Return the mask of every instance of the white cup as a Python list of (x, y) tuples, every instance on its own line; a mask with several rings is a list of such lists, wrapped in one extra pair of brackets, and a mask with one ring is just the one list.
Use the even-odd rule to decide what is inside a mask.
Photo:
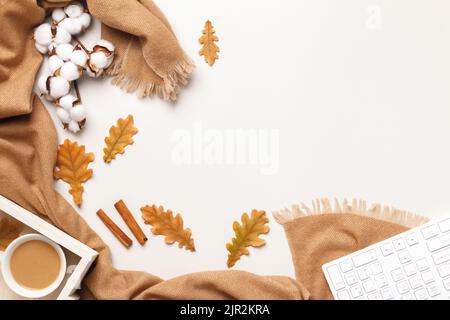
[[(47, 238), (39, 234), (27, 234), (19, 237), (9, 244), (6, 250), (1, 255), (1, 270), (4, 280), (8, 287), (18, 295), (28, 298), (40, 298), (48, 295), (57, 289), (63, 280), (66, 272), (66, 259), (62, 249), (60, 246)], [(33, 240), (42, 241), (52, 246), (58, 254), (60, 259), (60, 270), (58, 276), (52, 284), (45, 288), (35, 290), (24, 287), (17, 283), (12, 274), (10, 268), (10, 261), (12, 254), (18, 247), (24, 243)]]

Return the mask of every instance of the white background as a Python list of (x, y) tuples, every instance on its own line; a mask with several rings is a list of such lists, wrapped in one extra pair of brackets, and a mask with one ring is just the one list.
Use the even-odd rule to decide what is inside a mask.
[[(268, 212), (318, 197), (356, 197), (388, 204), (429, 216), (445, 213), (450, 207), (450, 18), (450, 1), (376, 0), (286, 0), (282, 1), (266, 0), (165, 0), (157, 2), (170, 21), (183, 47), (197, 65), (190, 85), (182, 91), (175, 105), (156, 98), (139, 99), (111, 85), (108, 80), (83, 80), (80, 87), (84, 102), (89, 108), (88, 124), (79, 135), (73, 135), (61, 129), (52, 106), (47, 105), (58, 129), (59, 139), (69, 138), (87, 146), (87, 150), (95, 153), (94, 178), (86, 183), (83, 204), (79, 212), (112, 249), (114, 265), (119, 268), (142, 270), (167, 278), (190, 272), (226, 268), (227, 253), (224, 245), (233, 237), (232, 222), (254, 207)], [(278, 129), (280, 133), (279, 174), (269, 176), (261, 174), (258, 166), (176, 166), (171, 159), (173, 144), (171, 138), (174, 131), (180, 129), (192, 130), (195, 121), (201, 121), (206, 129)], [(125, 249), (104, 226), (95, 213), (101, 207), (125, 230), (130, 233), (112, 205), (122, 198), (138, 218), (141, 205), (161, 204), (183, 214), (186, 225), (193, 230), (197, 251), (193, 253), (165, 245), (162, 237), (151, 236), (148, 227), (139, 221), (150, 239), (143, 248), (136, 241), (130, 249)], [(265, 248), (251, 250), (251, 255), (240, 260), (235, 268), (263, 274), (294, 275), (290, 254), (283, 230), (271, 217), (270, 230)], [(134, 144), (108, 166), (102, 160), (103, 139), (117, 119), (132, 113), (139, 131)], [(220, 58), (211, 69), (198, 55), (198, 39), (206, 19), (212, 21), (220, 41)], [(100, 36), (98, 22), (85, 40), (90, 45)], [(66, 183), (56, 182), (57, 189), (72, 203)]]

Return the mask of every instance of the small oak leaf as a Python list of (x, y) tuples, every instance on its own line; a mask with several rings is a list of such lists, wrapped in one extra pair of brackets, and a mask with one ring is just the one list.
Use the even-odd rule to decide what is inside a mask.
[(58, 151), (56, 165), (59, 169), (54, 171), (54, 178), (62, 180), (70, 185), (69, 193), (71, 194), (76, 205), (80, 208), (82, 201), (82, 195), (85, 188), (81, 185), (92, 177), (93, 173), (92, 169), (88, 169), (89, 163), (94, 161), (94, 153), (85, 153), (85, 146), (79, 146), (77, 142), (73, 142), (67, 139), (60, 145)]
[(204, 56), (205, 62), (212, 66), (218, 58), (218, 53), (220, 50), (216, 43), (219, 39), (215, 34), (214, 28), (209, 20), (205, 24), (204, 28), (202, 31), (202, 35), (199, 39), (199, 43), (203, 45), (199, 52), (199, 56)]
[(134, 127), (134, 120), (132, 115), (128, 115), (126, 119), (119, 118), (116, 126), (112, 126), (109, 131), (109, 136), (105, 138), (106, 147), (103, 149), (104, 153), (104, 157), (103, 158), (106, 163), (110, 163), (115, 158), (117, 154), (123, 154), (127, 145), (133, 144), (133, 140), (132, 138), (137, 132), (137, 128)]
[(232, 268), (242, 255), (248, 255), (249, 253), (247, 247), (251, 246), (254, 247), (260, 247), (266, 244), (264, 239), (259, 238), (259, 235), (266, 234), (268, 233), (270, 229), (268, 225), (266, 225), (269, 221), (266, 215), (265, 211), (260, 211), (253, 209), (250, 218), (247, 213), (244, 213), (241, 218), (242, 224), (236, 221), (233, 224), (233, 229), (235, 233), (235, 237), (233, 238), (231, 243), (227, 243), (226, 247), (229, 252), (227, 264), (228, 268)]
[(7, 246), (20, 235), (24, 228), (23, 224), (15, 220), (8, 217), (0, 217), (0, 250), (2, 251), (6, 250)]
[(170, 210), (165, 211), (162, 206), (157, 207), (156, 205), (150, 206), (141, 207), (142, 216), (146, 224), (150, 224), (152, 227), (151, 231), (155, 235), (164, 235), (166, 244), (173, 244), (174, 242), (178, 242), (179, 249), (183, 247), (187, 250), (194, 252), (195, 248), (194, 241), (191, 237), (192, 233), (189, 228), (183, 229), (183, 220), (180, 214), (178, 214), (173, 218), (173, 212)]

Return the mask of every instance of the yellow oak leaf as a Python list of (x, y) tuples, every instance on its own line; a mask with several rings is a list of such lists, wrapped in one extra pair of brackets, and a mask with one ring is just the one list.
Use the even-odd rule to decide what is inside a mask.
[(16, 220), (6, 217), (0, 217), (0, 251), (4, 251), (10, 243), (18, 237), (23, 230), (24, 229), (24, 225)]
[(227, 264), (228, 268), (232, 268), (242, 255), (248, 255), (249, 253), (248, 246), (256, 247), (260, 247), (266, 244), (264, 239), (259, 238), (259, 235), (266, 234), (268, 233), (270, 229), (268, 225), (266, 225), (269, 221), (266, 215), (265, 211), (260, 211), (253, 209), (250, 218), (247, 213), (244, 213), (241, 218), (242, 225), (236, 221), (233, 224), (233, 229), (235, 233), (235, 237), (233, 238), (231, 243), (227, 243), (226, 247), (229, 252)]
[(178, 242), (179, 249), (183, 247), (187, 250), (194, 252), (195, 248), (194, 241), (191, 237), (192, 233), (189, 228), (183, 229), (183, 220), (180, 214), (178, 214), (173, 218), (173, 212), (170, 210), (165, 211), (162, 206), (157, 207), (156, 205), (150, 206), (141, 207), (142, 216), (146, 224), (150, 224), (152, 227), (151, 231), (155, 235), (161, 235), (165, 236), (165, 242), (168, 244), (173, 244), (174, 242)]
[(122, 118), (118, 119), (116, 126), (112, 126), (109, 131), (109, 136), (105, 138), (106, 147), (103, 149), (104, 153), (104, 157), (103, 158), (106, 163), (110, 163), (115, 158), (117, 154), (123, 154), (127, 145), (133, 144), (132, 136), (136, 134), (138, 130), (134, 126), (134, 120), (132, 115), (128, 115), (127, 118), (123, 119)]
[(92, 177), (93, 173), (92, 169), (88, 169), (89, 163), (94, 161), (94, 153), (85, 153), (85, 146), (79, 146), (77, 142), (73, 142), (67, 139), (60, 145), (58, 151), (56, 165), (59, 169), (54, 171), (54, 178), (62, 180), (70, 185), (69, 193), (71, 194), (76, 205), (80, 208), (82, 201), (82, 195), (85, 188), (81, 185)]
[(218, 58), (218, 53), (220, 50), (216, 43), (219, 39), (215, 34), (214, 28), (209, 20), (205, 24), (204, 28), (202, 31), (202, 35), (199, 39), (199, 43), (203, 45), (199, 53), (200, 56), (204, 56), (205, 62), (212, 66)]

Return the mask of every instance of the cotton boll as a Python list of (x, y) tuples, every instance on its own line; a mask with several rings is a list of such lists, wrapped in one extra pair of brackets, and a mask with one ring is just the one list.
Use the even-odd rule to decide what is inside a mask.
[(80, 49), (76, 49), (71, 53), (70, 60), (72, 62), (81, 67), (85, 67), (88, 57), (86, 53), (82, 50)]
[(73, 45), (69, 43), (63, 43), (65, 44), (58, 45), (55, 50), (58, 57), (64, 61), (66, 61), (70, 60), (71, 55), (74, 49)]
[(103, 69), (108, 64), (108, 60), (104, 52), (95, 52), (90, 55), (90, 64), (94, 65), (95, 67), (99, 69)]
[(78, 122), (72, 120), (72, 122), (71, 120), (68, 126), (68, 129), (73, 132), (76, 133), (80, 130), (80, 126), (79, 126)]
[(56, 55), (52, 55), (48, 60), (48, 65), (50, 73), (53, 74), (64, 65), (64, 61), (57, 56)]
[(93, 71), (89, 68), (88, 67), (85, 71), (88, 76), (93, 78), (97, 78), (101, 76), (103, 72), (103, 70), (102, 69), (97, 71), (98, 72)]
[(60, 70), (60, 75), (68, 81), (72, 81), (77, 80), (80, 76), (80, 71), (77, 65), (70, 61), (68, 61), (63, 64)]
[(61, 76), (50, 77), (49, 88), (49, 93), (52, 98), (57, 99), (65, 95), (69, 92), (70, 88), (70, 84), (69, 83), (66, 79)]
[(84, 8), (82, 4), (77, 1), (75, 2), (74, 2), (65, 7), (64, 10), (65, 14), (71, 18), (76, 18), (80, 16), (84, 11)]
[(57, 104), (66, 110), (66, 111), (70, 111), (70, 110), (73, 106), (74, 102), (78, 100), (77, 98), (70, 94), (67, 94), (59, 99)]
[(65, 17), (66, 19), (66, 15), (63, 9), (61, 8), (55, 8), (52, 12), (52, 19), (55, 23), (56, 24), (63, 20)]
[(91, 15), (88, 13), (82, 13), (80, 17), (76, 18), (79, 23), (81, 24), (82, 28), (83, 29), (87, 29), (89, 26), (91, 22)]
[(65, 109), (58, 107), (56, 111), (56, 113), (58, 117), (61, 121), (63, 123), (70, 123), (71, 119), (70, 113), (65, 110)]
[(72, 108), (70, 110), (70, 115), (71, 119), (75, 121), (80, 122), (86, 119), (87, 111), (85, 106), (81, 104), (77, 104)]
[(59, 44), (68, 43), (71, 41), (71, 35), (68, 31), (63, 28), (59, 27), (56, 27), (56, 33), (54, 37), (54, 42), (59, 45)]
[(35, 46), (38, 51), (42, 54), (46, 54), (48, 51), (48, 46), (46, 46), (42, 45), (37, 42), (35, 42)]
[(82, 25), (81, 22), (74, 18), (66, 18), (57, 25), (61, 28), (65, 30), (70, 34), (72, 35), (76, 35), (80, 33), (82, 29)]
[(46, 23), (42, 24), (36, 28), (34, 34), (34, 38), (36, 42), (43, 46), (48, 46), (52, 41), (52, 35), (51, 26), (49, 23)]
[(38, 80), (37, 83), (37, 87), (40, 93), (43, 94), (48, 94), (47, 85), (48, 75), (41, 75)]

